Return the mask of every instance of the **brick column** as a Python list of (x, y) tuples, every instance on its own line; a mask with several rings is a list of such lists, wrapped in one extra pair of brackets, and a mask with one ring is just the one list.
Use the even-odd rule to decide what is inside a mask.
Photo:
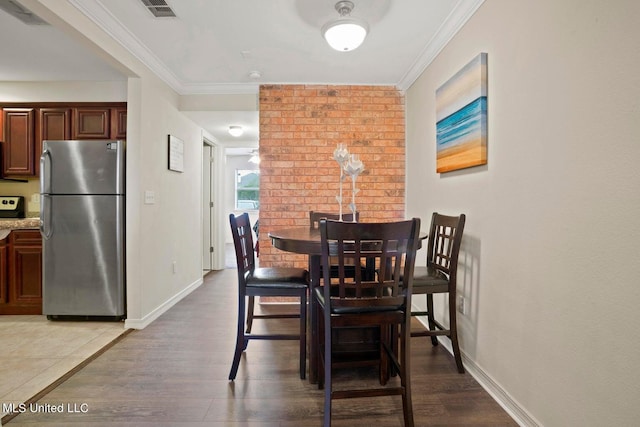
[[(273, 248), (268, 238), (268, 230), (291, 226), (307, 226), (309, 210), (338, 212), (339, 207), (335, 198), (339, 190), (339, 167), (331, 156), (338, 143), (345, 143), (350, 153), (359, 154), (365, 166), (365, 171), (357, 179), (356, 205), (362, 222), (404, 219), (405, 209), (405, 122), (404, 95), (392, 86), (263, 85), (260, 89), (260, 155), (261, 159), (260, 204), (260, 266), (294, 265), (306, 267), (306, 257), (287, 253)], [(351, 200), (351, 179), (346, 179), (343, 192), (343, 212), (350, 212), (348, 205)]]

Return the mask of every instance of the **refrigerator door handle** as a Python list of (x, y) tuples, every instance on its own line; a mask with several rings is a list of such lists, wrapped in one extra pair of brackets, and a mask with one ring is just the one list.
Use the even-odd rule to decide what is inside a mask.
[(40, 158), (40, 194), (49, 194), (51, 190), (51, 154), (49, 150), (45, 147)]
[(41, 196), (40, 211), (40, 232), (43, 238), (48, 240), (51, 236), (52, 231), (51, 228), (51, 201), (48, 195), (51, 187), (51, 152), (45, 147), (40, 158), (40, 192)]
[(52, 210), (51, 196), (45, 194), (41, 194), (40, 215), (40, 232), (43, 238), (47, 240), (51, 237), (52, 233), (51, 220), (51, 208)]

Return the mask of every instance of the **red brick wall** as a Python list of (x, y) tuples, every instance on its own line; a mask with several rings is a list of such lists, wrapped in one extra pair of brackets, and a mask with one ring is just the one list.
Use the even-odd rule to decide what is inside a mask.
[[(339, 207), (335, 198), (339, 191), (340, 168), (332, 155), (338, 143), (344, 143), (351, 154), (359, 154), (366, 170), (357, 178), (356, 186), (361, 190), (356, 196), (357, 209), (363, 222), (403, 219), (405, 211), (405, 106), (403, 94), (393, 87), (387, 86), (263, 85), (259, 93), (261, 178), (260, 187), (260, 266), (293, 265), (306, 266), (306, 257), (287, 253), (274, 248), (268, 238), (268, 230), (293, 226), (308, 226), (308, 211), (338, 212)], [(348, 214), (351, 198), (351, 181), (348, 177), (343, 186), (343, 212)]]

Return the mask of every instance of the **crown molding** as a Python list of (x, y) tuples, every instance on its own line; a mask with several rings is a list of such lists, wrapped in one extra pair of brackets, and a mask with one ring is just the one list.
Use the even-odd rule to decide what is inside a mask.
[(238, 83), (232, 84), (211, 84), (205, 83), (203, 84), (185, 84), (181, 86), (182, 90), (179, 94), (184, 95), (198, 95), (205, 94), (203, 95), (220, 94), (222, 95), (227, 94), (237, 95), (250, 94), (258, 94), (260, 84), (266, 84), (264, 83), (252, 83), (242, 84)]
[(430, 41), (423, 50), (410, 69), (396, 85), (401, 90), (406, 91), (420, 76), (442, 50), (466, 23), (476, 11), (486, 0), (461, 0), (454, 8)]

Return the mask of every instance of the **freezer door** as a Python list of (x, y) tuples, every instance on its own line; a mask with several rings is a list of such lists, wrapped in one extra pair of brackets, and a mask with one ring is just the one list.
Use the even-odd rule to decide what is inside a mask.
[(125, 312), (124, 225), (124, 196), (43, 196), (43, 203), (47, 205), (46, 217), (41, 220), (46, 224), (43, 234), (43, 315), (92, 316), (123, 316)]
[(41, 194), (125, 194), (125, 188), (124, 141), (100, 140), (70, 140), (60, 141), (44, 140), (43, 145), (43, 151), (40, 162), (41, 174)]

